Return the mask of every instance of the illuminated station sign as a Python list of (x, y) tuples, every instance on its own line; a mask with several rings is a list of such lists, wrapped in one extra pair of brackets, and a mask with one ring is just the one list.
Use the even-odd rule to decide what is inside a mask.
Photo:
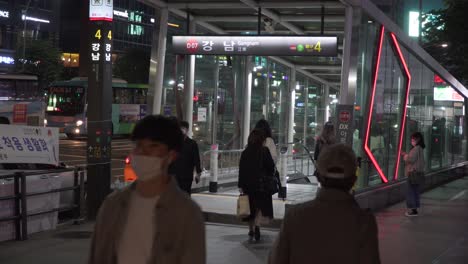
[(289, 56), (318, 56), (333, 57), (337, 56), (337, 36), (173, 36), (172, 41), (173, 45), (172, 49), (173, 53), (178, 54), (221, 55), (251, 55), (264, 56), (268, 55)]

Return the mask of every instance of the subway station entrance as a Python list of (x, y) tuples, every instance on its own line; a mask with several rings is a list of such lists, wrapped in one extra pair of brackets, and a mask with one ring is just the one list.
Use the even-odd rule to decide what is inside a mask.
[[(176, 116), (191, 123), (191, 134), (199, 143), (205, 168), (209, 169), (214, 159), (219, 160), (218, 169), (238, 165), (234, 162), (213, 157), (214, 153), (225, 152), (224, 157), (237, 155), (247, 143), (247, 136), (258, 120), (266, 119), (272, 127), (274, 139), (279, 148), (286, 145), (289, 156), (298, 153), (310, 154), (314, 147), (316, 138), (325, 122), (332, 121), (336, 125), (338, 140), (351, 145), (362, 160), (357, 190), (400, 181), (405, 166), (401, 166), (401, 152), (410, 148), (409, 135), (420, 130), (432, 144), (426, 151), (427, 170), (432, 171), (456, 164), (466, 159), (466, 135), (463, 122), (465, 102), (447, 100), (436, 95), (435, 89), (445, 89), (463, 98), (468, 95), (468, 91), (436, 61), (369, 0), (317, 1), (254, 1), (250, 0), (228, 1), (168, 1), (144, 0), (157, 8), (150, 71), (149, 112)], [(314, 43), (297, 43), (287, 46), (293, 54), (275, 54), (275, 47), (290, 39), (305, 37), (328, 37), (336, 37), (336, 53), (319, 56), (299, 56), (308, 50), (317, 51), (321, 48)], [(239, 42), (252, 38), (266, 39), (276, 37), (270, 52), (267, 47), (245, 54)]]

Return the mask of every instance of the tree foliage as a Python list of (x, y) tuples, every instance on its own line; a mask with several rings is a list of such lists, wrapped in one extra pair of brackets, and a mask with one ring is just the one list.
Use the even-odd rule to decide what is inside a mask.
[[(446, 8), (441, 10), (433, 10), (423, 16), (423, 21), (428, 22), (423, 25), (424, 31), (423, 46), (429, 54), (430, 54), (437, 60), (453, 75), (466, 86), (468, 83), (468, 41), (465, 40), (468, 33), (468, 28), (466, 24), (465, 19), (468, 9), (468, 1), (452, 0), (445, 0)], [(446, 48), (441, 47), (444, 44), (448, 44)]]
[(16, 63), (15, 70), (22, 73), (34, 74), (38, 76), (39, 84), (42, 88), (47, 87), (50, 83), (59, 79), (63, 69), (63, 65), (61, 61), (61, 51), (48, 40), (39, 40), (27, 39), (23, 42), (22, 38), (18, 43), (15, 53), (15, 59)]
[(148, 83), (149, 73), (150, 53), (146, 51), (139, 49), (131, 49), (119, 57), (116, 61), (114, 65), (113, 72), (114, 77), (121, 78), (125, 80), (130, 83)]

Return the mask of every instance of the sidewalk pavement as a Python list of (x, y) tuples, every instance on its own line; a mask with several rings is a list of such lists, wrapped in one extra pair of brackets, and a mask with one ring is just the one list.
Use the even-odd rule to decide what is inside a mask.
[[(405, 204), (401, 203), (376, 213), (379, 229), (379, 242), (381, 259), (383, 264), (421, 264), (425, 263), (442, 264), (468, 264), (468, 176), (437, 188), (424, 194), (422, 201), (422, 214), (418, 217), (408, 218), (404, 216)], [(31, 236), (30, 240), (6, 242), (0, 243), (0, 264), (81, 264), (86, 262), (93, 224), (89, 223), (78, 226), (66, 226), (54, 231), (41, 233)], [(208, 264), (232, 264), (236, 263), (249, 264), (266, 263), (268, 253), (277, 234), (277, 230), (262, 231), (264, 240), (260, 243), (249, 243), (247, 239), (247, 228), (242, 226), (222, 225), (207, 223), (207, 248)], [(311, 249), (311, 261), (313, 261), (314, 249)], [(225, 199), (230, 199), (227, 193)]]

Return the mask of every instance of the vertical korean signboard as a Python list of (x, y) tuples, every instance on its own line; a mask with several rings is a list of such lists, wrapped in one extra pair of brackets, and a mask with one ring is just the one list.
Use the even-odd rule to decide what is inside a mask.
[(88, 125), (87, 159), (88, 165), (88, 194), (87, 199), (88, 213), (89, 219), (94, 219), (101, 204), (106, 196), (110, 192), (111, 162), (112, 115), (112, 36), (113, 0), (89, 0), (89, 53), (88, 58), (90, 63), (90, 67), (88, 73), (88, 91), (87, 95), (88, 107), (87, 111)]
[(343, 143), (352, 146), (353, 142), (353, 134), (354, 130), (353, 125), (353, 117), (354, 105), (337, 105), (336, 109), (337, 117), (336, 132), (337, 138), (339, 143)]

